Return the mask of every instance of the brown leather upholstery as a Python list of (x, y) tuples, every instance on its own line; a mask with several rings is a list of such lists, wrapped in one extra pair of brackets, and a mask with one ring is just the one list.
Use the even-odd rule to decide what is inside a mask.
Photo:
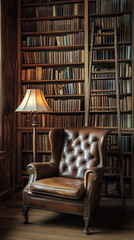
[[(95, 134), (94, 130), (94, 134), (92, 134), (92, 129), (87, 133), (86, 129), (80, 129), (79, 131), (76, 129), (66, 129), (64, 132), (64, 144), (59, 164), (59, 175), (61, 176), (75, 178), (79, 178), (83, 179), (84, 178), (84, 174), (86, 170), (91, 168), (92, 167), (99, 166), (100, 162), (99, 152), (98, 150), (99, 138), (98, 134)], [(97, 132), (98, 133), (98, 129)]]
[(82, 180), (66, 178), (56, 177), (53, 177), (49, 178), (43, 179), (33, 182), (30, 186), (30, 190), (31, 192), (39, 194), (39, 193), (44, 194), (48, 194), (60, 197), (61, 196), (66, 198), (75, 199), (80, 199), (84, 193), (84, 181)]
[(32, 163), (28, 165), (29, 181), (23, 192), (23, 209), (26, 223), (28, 219), (28, 209), (31, 207), (48, 209), (83, 215), (85, 223), (85, 233), (88, 233), (88, 224), (89, 218), (92, 218), (98, 206), (100, 198), (101, 186), (103, 178), (104, 167), (106, 152), (106, 142), (108, 131), (103, 129), (84, 127), (82, 128), (72, 128), (68, 129), (58, 128), (51, 130), (49, 135), (51, 147), (51, 161), (44, 163)]

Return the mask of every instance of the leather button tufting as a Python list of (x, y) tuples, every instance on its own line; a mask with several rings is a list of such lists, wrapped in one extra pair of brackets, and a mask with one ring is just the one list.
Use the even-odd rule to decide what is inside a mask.
[(91, 146), (89, 145), (91, 144), (87, 143), (87, 147)]
[(63, 167), (63, 171), (66, 171), (67, 167), (65, 164)]
[(73, 168), (73, 172), (76, 173), (77, 172), (77, 168), (75, 168), (77, 167)]
[(76, 157), (73, 157), (71, 161), (73, 163), (76, 159)]
[(81, 163), (84, 165), (85, 165), (86, 161), (84, 159)]
[(70, 148), (70, 152), (73, 152), (75, 150), (72, 148)]

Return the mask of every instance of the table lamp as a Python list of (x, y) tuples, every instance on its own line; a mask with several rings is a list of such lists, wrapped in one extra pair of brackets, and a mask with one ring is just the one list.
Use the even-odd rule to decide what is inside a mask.
[(51, 109), (48, 104), (45, 98), (42, 90), (40, 89), (27, 89), (24, 97), (21, 103), (17, 109), (14, 111), (19, 112), (23, 112), (32, 113), (32, 118), (33, 136), (33, 162), (36, 162), (36, 137), (37, 115), (38, 112), (44, 112), (51, 111)]

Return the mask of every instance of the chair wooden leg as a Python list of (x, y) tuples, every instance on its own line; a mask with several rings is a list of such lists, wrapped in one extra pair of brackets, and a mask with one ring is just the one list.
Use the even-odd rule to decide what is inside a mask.
[(29, 208), (28, 207), (24, 207), (23, 206), (22, 211), (24, 218), (24, 224), (27, 224), (28, 222), (28, 214)]
[(91, 234), (88, 229), (89, 222), (89, 218), (87, 217), (83, 217), (85, 224), (84, 233), (87, 235)]

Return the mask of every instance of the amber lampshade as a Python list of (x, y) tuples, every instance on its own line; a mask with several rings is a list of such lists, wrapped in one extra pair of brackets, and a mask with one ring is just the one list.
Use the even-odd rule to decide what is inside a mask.
[(48, 103), (47, 103), (42, 90), (40, 89), (28, 89), (27, 88), (26, 93), (20, 105), (19, 106), (16, 110), (16, 112), (42, 112), (51, 111), (50, 107), (49, 107)]
[(46, 112), (51, 111), (51, 109), (47, 103), (42, 90), (40, 89), (28, 89), (27, 88), (26, 93), (21, 103), (17, 109), (16, 108), (16, 112), (32, 112), (32, 117), (33, 121), (32, 125), (33, 129), (33, 162), (36, 162), (36, 127), (37, 123), (36, 122), (37, 116), (37, 112)]

